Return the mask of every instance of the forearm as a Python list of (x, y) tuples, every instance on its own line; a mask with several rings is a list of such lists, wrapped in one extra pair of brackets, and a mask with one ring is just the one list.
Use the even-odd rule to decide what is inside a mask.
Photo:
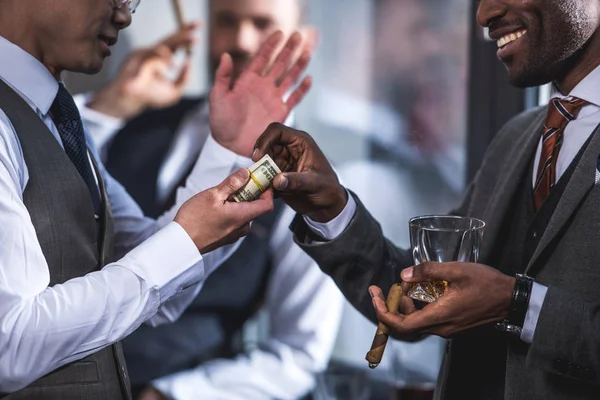
[[(47, 287), (47, 266), (45, 275), (42, 269), (43, 258), (34, 252), (20, 269), (36, 273), (28, 279), (28, 290), (18, 290), (23, 284), (18, 273), (12, 275), (6, 285), (0, 284), (0, 349), (0, 392), (16, 391), (46, 374), (68, 363), (82, 358), (120, 340), (134, 330), (145, 320), (153, 316), (159, 307), (182, 289), (199, 283), (204, 277), (201, 257), (194, 245), (181, 227), (173, 223), (119, 261), (108, 265), (101, 270), (53, 287)], [(12, 266), (3, 264), (1, 270), (7, 272)], [(172, 266), (168, 270), (162, 266), (168, 261)]]

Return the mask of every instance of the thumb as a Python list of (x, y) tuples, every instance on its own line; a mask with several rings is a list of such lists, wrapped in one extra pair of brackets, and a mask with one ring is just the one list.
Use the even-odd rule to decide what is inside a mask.
[(416, 283), (423, 282), (439, 281), (442, 280), (451, 282), (456, 280), (458, 273), (456, 265), (453, 263), (447, 263), (427, 262), (420, 265), (404, 269), (401, 273), (401, 277), (404, 282)]
[(277, 191), (286, 192), (303, 192), (301, 193), (313, 192), (316, 190), (314, 177), (312, 172), (292, 172), (288, 173), (282, 173), (276, 176), (272, 184)]
[(221, 57), (220, 63), (215, 74), (215, 81), (213, 89), (213, 93), (218, 96), (222, 95), (228, 91), (231, 85), (234, 71), (233, 61), (231, 57), (228, 53), (224, 53)]
[(217, 187), (220, 193), (222, 193), (224, 198), (227, 198), (231, 195), (235, 193), (244, 187), (250, 178), (249, 171), (246, 169), (239, 169), (230, 175), (221, 183)]

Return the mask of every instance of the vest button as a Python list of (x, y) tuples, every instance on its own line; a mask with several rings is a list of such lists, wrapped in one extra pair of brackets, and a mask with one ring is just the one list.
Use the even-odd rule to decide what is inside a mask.
[(534, 231), (532, 235), (534, 239), (537, 239), (538, 235), (537, 232)]

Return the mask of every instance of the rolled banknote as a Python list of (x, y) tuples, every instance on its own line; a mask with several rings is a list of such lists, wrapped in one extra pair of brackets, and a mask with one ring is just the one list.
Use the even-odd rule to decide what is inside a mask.
[(269, 155), (265, 155), (262, 159), (257, 162), (248, 169), (250, 173), (250, 179), (246, 186), (231, 197), (237, 202), (247, 202), (255, 200), (259, 196), (268, 189), (275, 176), (282, 172)]

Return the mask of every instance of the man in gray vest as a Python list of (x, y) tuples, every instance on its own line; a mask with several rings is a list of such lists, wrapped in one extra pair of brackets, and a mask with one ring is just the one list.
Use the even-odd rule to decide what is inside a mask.
[[(456, 214), (483, 219), (486, 225), (478, 263), (435, 263), (413, 266), (412, 252), (397, 248), (384, 239), (380, 227), (357, 198), (345, 190), (313, 140), (306, 134), (274, 124), (259, 141), (256, 158), (268, 150), (289, 174), (279, 174), (273, 185), (300, 215), (293, 227), (297, 242), (331, 275), (350, 301), (372, 320), (381, 320), (399, 335), (429, 334), (450, 337), (436, 394), (443, 399), (519, 400), (534, 399), (598, 399), (600, 382), (600, 304), (599, 244), (600, 218), (600, 24), (600, 2), (596, 0), (481, 0), (476, 19), (498, 46), (497, 56), (505, 64), (511, 84), (522, 87), (553, 83), (551, 103), (522, 113), (507, 123), (491, 144), (479, 170)], [(397, 278), (386, 272), (391, 268), (402, 270), (401, 279), (407, 284), (445, 280), (449, 284), (438, 301), (419, 309), (406, 296), (399, 310), (387, 311), (383, 297)]]
[[(218, 248), (234, 242), (249, 231), (249, 222), (273, 208), (272, 197), (267, 193), (254, 203), (236, 204), (226, 200), (249, 180), (248, 173), (241, 169), (213, 188), (198, 194), (197, 177), (191, 176), (185, 188), (179, 192), (175, 207), (156, 221), (144, 217), (138, 206), (106, 171), (89, 144), (77, 107), (60, 81), (62, 70), (97, 73), (120, 31), (131, 23), (131, 13), (140, 1), (122, 0), (44, 0), (33, 3), (16, 0), (0, 1), (0, 224), (2, 228), (0, 261), (0, 392), (9, 393), (8, 399), (130, 399), (129, 381), (119, 342), (147, 319), (154, 325), (175, 320), (198, 293), (205, 280), (235, 248)], [(262, 73), (284, 37), (279, 33), (273, 35), (241, 76), (245, 83), (244, 88), (231, 84), (232, 64), (230, 56), (224, 55), (211, 98), (212, 129), (218, 131), (253, 131), (273, 120), (283, 120), (308, 89), (306, 80), (285, 104), (281, 102), (281, 94), (289, 89), (277, 84), (283, 78), (292, 84), (297, 81), (303, 68), (291, 68), (296, 73), (284, 73), (297, 46), (288, 41), (272, 69)], [(214, 176), (214, 184), (223, 178)]]

